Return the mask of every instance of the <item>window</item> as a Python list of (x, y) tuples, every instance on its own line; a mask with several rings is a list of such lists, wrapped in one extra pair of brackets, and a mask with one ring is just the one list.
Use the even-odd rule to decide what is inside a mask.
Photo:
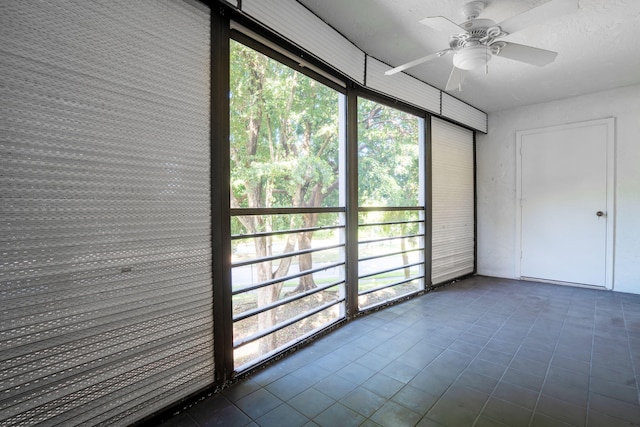
[(370, 100), (358, 98), (358, 195), (359, 217), (358, 232), (359, 278), (358, 289), (360, 309), (375, 306), (411, 293), (424, 289), (424, 193), (422, 180), (423, 172), (424, 120), (418, 117)]
[(239, 42), (231, 40), (230, 114), (232, 269), (234, 363), (236, 370), (241, 370), (345, 317), (344, 203), (341, 208), (342, 143), (339, 123), (344, 102), (341, 93)]

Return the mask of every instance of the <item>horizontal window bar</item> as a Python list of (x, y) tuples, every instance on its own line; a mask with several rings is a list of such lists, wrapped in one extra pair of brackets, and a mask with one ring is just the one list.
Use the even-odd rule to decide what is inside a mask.
[(336, 225), (334, 226), (325, 226), (305, 228), (272, 231), (268, 232), (262, 232), (250, 234), (242, 234), (232, 235), (231, 238), (233, 240), (245, 239), (261, 237), (265, 237), (277, 235), (291, 234), (303, 232), (311, 232), (315, 231), (337, 229), (346, 227), (343, 225)]
[(422, 234), (414, 234), (412, 235), (395, 236), (376, 239), (364, 240), (358, 242), (358, 244), (376, 243), (379, 242), (388, 241), (392, 240), (405, 238), (420, 237), (424, 237), (424, 235)]
[(258, 314), (280, 306), (303, 298), (325, 290), (339, 285), (346, 282), (342, 280), (336, 282), (321, 286), (295, 295), (255, 309), (247, 311), (233, 317), (234, 322), (240, 321)]
[(329, 269), (340, 266), (345, 264), (345, 262), (337, 262), (329, 265), (314, 269), (305, 270), (296, 274), (292, 275), (284, 276), (249, 286), (233, 291), (232, 290), (232, 295), (237, 295), (246, 292), (252, 291), (260, 288), (300, 277)]
[(231, 216), (241, 216), (264, 215), (293, 214), (320, 213), (339, 213), (347, 211), (344, 207), (318, 207), (292, 208), (294, 207), (287, 208), (281, 207), (283, 208), (235, 208), (230, 210)]
[(250, 260), (232, 263), (232, 267), (239, 267), (269, 261), (285, 258), (327, 250), (333, 249), (346, 246), (344, 243), (335, 245), (317, 248), (308, 249), (297, 251), (292, 251), (277, 255), (259, 258), (255, 258)]
[(378, 275), (395, 271), (412, 267), (414, 266), (423, 265), (424, 263), (425, 262), (421, 261), (416, 263), (407, 264), (389, 269), (378, 271), (374, 273), (371, 273), (359, 276), (359, 279), (361, 279)]
[(296, 337), (295, 342), (291, 343), (291, 341), (285, 346), (280, 347), (274, 351), (258, 357), (237, 367), (235, 371), (238, 373), (243, 373), (248, 371), (251, 367), (264, 362), (276, 360), (279, 356), (287, 352), (287, 350), (300, 348), (299, 344), (307, 342), (308, 339), (314, 337), (318, 338), (324, 335), (323, 332), (328, 330), (337, 325), (343, 325), (346, 321), (345, 315), (331, 320), (319, 327)]
[(376, 292), (381, 290), (400, 285), (416, 280), (423, 279), (425, 275), (421, 275), (417, 276), (414, 276), (408, 279), (404, 279), (404, 280), (389, 284), (384, 285), (374, 288), (363, 291), (358, 293), (359, 296), (361, 296)]
[(389, 256), (400, 255), (405, 253), (409, 253), (418, 251), (422, 251), (425, 249), (423, 248), (416, 248), (414, 249), (410, 249), (403, 251), (392, 252), (390, 253), (379, 254), (372, 256), (361, 258), (358, 259), (359, 262), (382, 258)]
[(344, 302), (344, 297), (342, 299), (330, 302), (318, 307), (313, 310), (306, 312), (280, 323), (263, 331), (260, 331), (245, 338), (234, 342), (233, 347), (236, 349), (264, 337), (287, 327), (299, 321), (318, 313), (335, 305)]
[(358, 224), (359, 227), (372, 226), (379, 226), (390, 225), (405, 224), (424, 223), (424, 220), (408, 220), (406, 221), (394, 221), (386, 222), (370, 223), (366, 223)]
[(410, 207), (359, 207), (358, 210), (360, 212), (376, 212), (397, 211), (422, 211), (425, 209), (424, 206), (412, 206)]

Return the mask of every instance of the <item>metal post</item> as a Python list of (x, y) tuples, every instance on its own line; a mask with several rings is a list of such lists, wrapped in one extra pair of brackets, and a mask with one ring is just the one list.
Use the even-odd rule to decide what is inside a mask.
[(233, 372), (233, 335), (231, 281), (230, 180), (229, 117), (229, 77), (230, 73), (229, 30), (229, 19), (225, 15), (225, 9), (220, 7), (219, 11), (212, 7), (210, 16), (211, 34), (210, 74), (211, 88), (210, 111), (211, 116), (210, 127), (211, 182), (211, 229), (213, 294), (215, 383), (221, 384), (229, 380)]

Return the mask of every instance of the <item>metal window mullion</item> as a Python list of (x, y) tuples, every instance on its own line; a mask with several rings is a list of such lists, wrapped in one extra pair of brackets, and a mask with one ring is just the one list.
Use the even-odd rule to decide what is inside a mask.
[(244, 312), (239, 315), (233, 317), (234, 322), (237, 322), (272, 309), (317, 293), (344, 283), (344, 280), (340, 280), (329, 284), (306, 291), (295, 295), (255, 309)]
[(359, 249), (358, 236), (358, 131), (357, 91), (348, 88), (347, 93), (346, 124), (346, 220), (346, 261), (347, 295), (346, 301), (347, 309), (347, 320), (355, 317), (359, 311), (358, 292), (358, 253)]
[(273, 279), (232, 291), (232, 295), (236, 295), (254, 290), (271, 285), (300, 277), (318, 272), (337, 267), (346, 264), (343, 262), (337, 262), (329, 265), (314, 269), (305, 270), (296, 274), (284, 276)]
[(270, 261), (291, 257), (299, 255), (308, 254), (322, 251), (326, 250), (335, 249), (344, 246), (343, 244), (337, 244), (335, 245), (318, 248), (307, 249), (299, 251), (293, 251), (277, 255), (268, 256), (235, 263), (231, 263), (233, 268), (239, 267)]
[(478, 195), (477, 180), (477, 157), (476, 132), (474, 129), (473, 134), (472, 146), (473, 166), (473, 215), (474, 219), (473, 236), (474, 240), (473, 247), (474, 260), (473, 273), (477, 273), (477, 255), (478, 249), (477, 240), (477, 229), (478, 219), (477, 215), (478, 211), (477, 206)]
[[(428, 126), (427, 126), (429, 115), (427, 114), (419, 120), (419, 169), (418, 173), (419, 177), (418, 181), (419, 203), (423, 206), (423, 210), (419, 215), (422, 221), (419, 227), (419, 231), (423, 236), (423, 247), (425, 247), (426, 233), (425, 235), (426, 226), (425, 228), (427, 202), (425, 190), (427, 186), (427, 181), (426, 176), (427, 166), (425, 154), (427, 150), (427, 136), (426, 134)], [(426, 267), (426, 257), (422, 256), (423, 262), (420, 268), (421, 273), (424, 275)], [(428, 285), (424, 279), (421, 281), (421, 290), (425, 290)]]
[(428, 288), (432, 286), (432, 242), (433, 236), (432, 229), (433, 225), (432, 216), (432, 128), (432, 114), (427, 114), (424, 121), (424, 139), (425, 143), (424, 150), (424, 186), (423, 190), (424, 202), (424, 250), (424, 273), (425, 287)]
[(213, 334), (214, 344), (214, 376), (216, 383), (222, 384), (232, 377), (234, 368), (233, 339), (233, 322), (231, 262), (232, 253), (231, 249), (230, 166), (230, 105), (229, 101), (230, 85), (230, 54), (229, 21), (222, 9), (210, 8), (210, 77), (211, 81), (210, 110), (211, 196), (211, 225), (213, 301), (212, 307), (214, 320)]
[(245, 338), (234, 342), (234, 349), (236, 349), (280, 330), (311, 316), (327, 309), (344, 301), (344, 299), (339, 299), (322, 305), (312, 310), (293, 317), (285, 321)]

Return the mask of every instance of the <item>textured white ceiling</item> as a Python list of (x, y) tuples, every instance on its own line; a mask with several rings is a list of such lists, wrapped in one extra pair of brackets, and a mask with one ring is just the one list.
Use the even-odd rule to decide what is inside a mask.
[[(580, 8), (575, 13), (559, 17), (550, 16), (547, 21), (510, 35), (504, 40), (559, 52), (556, 61), (544, 67), (539, 67), (494, 56), (489, 63), (489, 73), (479, 70), (468, 72), (461, 92), (453, 91), (452, 95), (488, 112), (502, 110), (516, 106), (538, 103), (640, 83), (640, 0), (575, 0)], [(448, 37), (417, 22), (427, 16), (444, 16), (458, 23), (464, 22), (458, 10), (469, 0), (297, 0), (340, 32), (366, 53), (392, 66), (396, 66), (448, 47)], [(485, 0), (486, 6), (480, 17), (498, 22), (544, 3), (549, 0)], [(452, 56), (448, 55), (407, 70), (406, 72), (440, 89), (444, 90), (452, 65)]]

